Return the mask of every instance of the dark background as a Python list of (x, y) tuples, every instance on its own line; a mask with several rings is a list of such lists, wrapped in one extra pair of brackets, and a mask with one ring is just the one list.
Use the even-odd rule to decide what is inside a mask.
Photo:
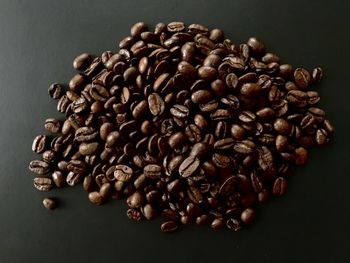
[[(348, 251), (350, 231), (349, 194), (350, 177), (349, 138), (349, 58), (350, 36), (349, 1), (262, 1), (258, 0), (212, 1), (189, 0), (185, 1), (69, 1), (10, 1), (0, 0), (0, 245), (0, 263), (31, 262), (215, 262), (350, 262)], [(314, 150), (307, 166), (299, 169), (291, 180), (287, 195), (271, 202), (259, 210), (257, 222), (249, 229), (236, 233), (225, 231), (214, 232), (210, 228), (191, 226), (169, 236), (159, 231), (159, 220), (137, 224), (126, 217), (124, 202), (111, 201), (106, 206), (96, 207), (90, 204), (81, 186), (44, 193), (35, 190), (32, 184), (33, 175), (27, 169), (29, 161), (36, 157), (31, 151), (32, 140), (36, 134), (44, 133), (43, 122), (47, 117), (63, 117), (56, 112), (56, 103), (47, 96), (47, 88), (51, 82), (67, 83), (74, 72), (71, 65), (73, 57), (84, 51), (98, 55), (107, 50), (116, 51), (118, 41), (128, 35), (130, 26), (139, 20), (154, 25), (160, 21), (169, 22), (176, 20), (202, 23), (212, 28), (221, 27), (234, 42), (243, 42), (250, 36), (257, 36), (263, 39), (269, 49), (279, 54), (283, 61), (308, 68), (322, 66), (326, 74), (324, 81), (315, 88), (321, 93), (321, 104), (336, 127), (337, 133), (332, 143), (321, 149)], [(51, 212), (46, 211), (41, 205), (42, 197), (55, 196), (61, 200), (61, 208)]]

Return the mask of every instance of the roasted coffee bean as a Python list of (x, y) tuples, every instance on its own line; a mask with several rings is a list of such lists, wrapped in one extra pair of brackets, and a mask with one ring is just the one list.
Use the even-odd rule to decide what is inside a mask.
[(287, 186), (287, 182), (285, 178), (281, 177), (278, 177), (275, 181), (273, 185), (272, 193), (276, 196), (280, 196), (284, 194), (286, 191)]
[(86, 79), (85, 79), (84, 75), (79, 73), (72, 77), (72, 78), (69, 83), (69, 87), (72, 91), (77, 92), (81, 91), (86, 83)]
[(53, 118), (49, 118), (47, 119), (46, 120), (44, 126), (46, 130), (47, 130), (51, 133), (59, 133), (61, 129), (61, 124), (59, 120)]
[(65, 113), (67, 109), (69, 104), (71, 103), (69, 99), (68, 99), (66, 95), (62, 95), (64, 96), (61, 96), (57, 104), (57, 110), (62, 113)]
[(56, 99), (60, 99), (62, 95), (63, 91), (62, 87), (57, 83), (54, 83), (49, 86), (48, 91), (49, 96), (56, 100)]
[(190, 156), (183, 161), (179, 167), (179, 174), (183, 177), (185, 178), (190, 176), (194, 174), (198, 168), (200, 163), (199, 159), (198, 158), (194, 156)]
[(43, 152), (46, 148), (47, 147), (48, 139), (45, 135), (39, 135), (35, 137), (32, 144), (32, 151), (39, 154)]
[(98, 136), (98, 131), (94, 130), (96, 129), (92, 127), (81, 127), (75, 131), (75, 140), (79, 142), (85, 142), (90, 141), (94, 139)]
[(83, 155), (92, 155), (96, 153), (98, 149), (99, 145), (97, 142), (87, 143), (84, 142), (79, 145), (79, 152)]
[(55, 199), (51, 198), (44, 198), (42, 202), (44, 207), (49, 210), (53, 210), (55, 209), (57, 205)]
[(32, 172), (37, 174), (38, 175), (44, 175), (48, 173), (50, 169), (50, 168), (49, 164), (43, 161), (38, 160), (34, 160), (30, 162), (29, 166), (29, 170)]
[(256, 216), (256, 215), (255, 211), (251, 208), (246, 208), (241, 214), (241, 219), (243, 223), (247, 225), (251, 224), (254, 220)]
[(212, 94), (207, 90), (199, 90), (193, 93), (192, 92), (191, 98), (192, 102), (196, 104), (203, 104), (209, 102), (212, 98)]
[(247, 83), (243, 84), (240, 91), (242, 95), (246, 96), (247, 97), (254, 97), (259, 95), (261, 91), (261, 87), (258, 84), (254, 83)]
[(75, 173), (72, 171), (70, 171), (67, 176), (66, 179), (66, 183), (70, 186), (74, 186), (78, 184), (81, 180), (83, 176), (83, 174), (81, 173)]
[(153, 93), (148, 96), (148, 104), (150, 112), (155, 116), (159, 116), (160, 115), (164, 112), (165, 108), (165, 104), (163, 100), (158, 94), (154, 93)]
[(147, 178), (154, 179), (159, 179), (161, 177), (162, 173), (162, 168), (158, 165), (152, 164), (148, 164), (150, 165), (145, 166), (143, 170), (144, 174)]
[(115, 178), (120, 181), (125, 182), (129, 181), (133, 175), (133, 169), (125, 165), (118, 165), (115, 167), (114, 176)]
[(299, 88), (304, 89), (305, 89), (310, 85), (311, 81), (311, 76), (309, 72), (305, 69), (301, 68), (296, 68), (294, 72), (294, 80), (296, 84), (297, 84)]
[(177, 230), (178, 226), (177, 226), (176, 222), (172, 221), (168, 221), (164, 222), (161, 226), (161, 231), (167, 233), (172, 232), (176, 230)]
[(51, 163), (55, 161), (56, 157), (56, 152), (52, 150), (48, 150), (44, 152), (43, 155), (43, 161), (48, 162), (46, 163)]
[(313, 69), (312, 74), (312, 80), (314, 83), (318, 83), (322, 80), (323, 76), (323, 72), (322, 68), (318, 67), (317, 67)]
[(56, 187), (60, 188), (64, 186), (65, 184), (65, 178), (62, 172), (60, 171), (54, 171), (52, 174), (52, 179)]
[(99, 192), (95, 191), (94, 192), (90, 192), (88, 196), (89, 199), (91, 203), (93, 203), (95, 205), (99, 205), (103, 204), (105, 200), (104, 199), (100, 194)]
[(260, 40), (254, 37), (252, 37), (248, 39), (247, 44), (256, 55), (262, 55), (265, 51), (265, 47), (264, 43)]
[(227, 228), (234, 231), (239, 231), (242, 227), (240, 221), (234, 218), (229, 218), (228, 220), (227, 218), (226, 224)]
[(49, 178), (34, 178), (34, 187), (40, 191), (50, 191), (52, 189), (53, 185), (53, 183), (51, 179)]
[(184, 30), (185, 28), (185, 26), (183, 22), (172, 22), (167, 25), (167, 30), (172, 33), (175, 32), (179, 32)]
[(75, 58), (73, 62), (73, 67), (77, 70), (85, 70), (89, 65), (92, 61), (92, 58), (90, 54), (86, 53), (82, 53)]

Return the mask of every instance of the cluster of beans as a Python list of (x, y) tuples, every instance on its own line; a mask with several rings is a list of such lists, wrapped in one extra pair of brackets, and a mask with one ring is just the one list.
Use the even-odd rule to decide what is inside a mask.
[[(310, 147), (327, 143), (334, 130), (324, 111), (317, 106), (320, 99), (318, 92), (309, 90), (314, 83), (319, 82), (323, 75), (321, 67), (310, 71), (281, 63), (277, 54), (266, 52), (263, 42), (253, 37), (245, 43), (237, 45), (225, 38), (221, 29), (209, 29), (201, 24), (192, 24), (186, 27), (183, 22), (160, 23), (151, 31), (145, 23), (139, 22), (132, 26), (130, 35), (119, 42), (119, 52), (104, 51), (100, 58), (84, 53), (74, 59), (73, 65), (79, 72), (70, 80), (68, 91), (55, 83), (50, 86), (49, 93), (52, 98), (58, 100), (57, 109), (67, 117), (64, 121), (50, 118), (45, 121), (45, 128), (57, 136), (38, 135), (33, 142), (33, 151), (42, 155), (42, 160), (33, 160), (28, 167), (37, 175), (33, 184), (38, 190), (47, 191), (54, 187), (75, 186), (81, 181), (92, 204), (101, 205), (110, 198), (118, 199), (126, 198), (128, 206), (127, 216), (136, 221), (152, 219), (161, 214), (166, 221), (160, 226), (162, 231), (169, 232), (177, 229), (178, 225), (194, 222), (200, 225), (209, 225), (216, 230), (225, 227), (236, 231), (254, 221), (256, 203), (267, 201), (271, 195), (278, 196), (284, 194), (287, 188), (287, 179), (292, 165), (305, 165)], [(53, 201), (45, 199), (45, 207), (54, 207)]]

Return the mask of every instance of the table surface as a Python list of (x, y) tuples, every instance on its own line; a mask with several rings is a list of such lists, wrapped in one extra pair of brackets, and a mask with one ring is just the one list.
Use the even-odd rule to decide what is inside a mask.
[[(1, 0), (0, 8), (0, 169), (0, 263), (30, 262), (105, 262), (110, 259), (119, 262), (337, 262), (350, 262), (348, 251), (350, 228), (349, 198), (350, 168), (349, 146), (350, 142), (349, 117), (349, 57), (350, 38), (349, 1), (303, 1), (299, 0), (277, 1), (268, 0), (204, 1), (195, 0), (181, 1), (149, 1), (144, 0), (112, 1), (25, 1)], [(31, 151), (32, 140), (36, 135), (44, 132), (43, 123), (47, 117), (62, 117), (56, 110), (56, 103), (47, 96), (47, 88), (51, 82), (67, 83), (74, 72), (71, 66), (73, 57), (84, 51), (97, 55), (106, 50), (116, 50), (118, 41), (128, 34), (130, 26), (137, 21), (144, 21), (153, 26), (158, 22), (181, 20), (190, 23), (196, 22), (223, 29), (228, 37), (237, 42), (242, 42), (254, 35), (265, 40), (268, 49), (280, 55), (282, 61), (309, 68), (321, 65), (325, 70), (325, 80), (315, 88), (321, 93), (321, 104), (338, 130), (332, 143), (321, 149), (313, 149), (307, 167), (298, 168), (295, 175), (289, 180), (290, 186), (286, 195), (260, 207), (257, 222), (250, 228), (237, 233), (226, 231), (214, 231), (207, 227), (189, 226), (172, 235), (163, 234), (159, 230), (160, 220), (138, 223), (130, 221), (125, 215), (126, 207), (123, 201), (112, 201), (101, 207), (96, 207), (89, 203), (81, 186), (45, 193), (36, 191), (32, 185), (33, 176), (28, 170), (28, 162), (36, 157)], [(60, 208), (52, 212), (45, 211), (40, 201), (47, 196), (56, 196), (61, 202)]]

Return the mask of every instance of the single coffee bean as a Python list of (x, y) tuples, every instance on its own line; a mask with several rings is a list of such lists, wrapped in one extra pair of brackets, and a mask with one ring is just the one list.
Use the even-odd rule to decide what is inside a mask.
[(48, 89), (48, 93), (50, 97), (56, 100), (57, 99), (61, 98), (63, 91), (62, 87), (57, 83), (54, 83), (50, 85)]
[(147, 178), (154, 179), (159, 179), (161, 177), (162, 173), (162, 168), (158, 165), (152, 164), (148, 164), (150, 165), (145, 166), (143, 170), (144, 173)]
[(185, 28), (185, 26), (183, 22), (172, 22), (167, 25), (167, 30), (172, 33), (177, 32), (183, 31)]
[(61, 124), (59, 120), (53, 118), (49, 118), (45, 120), (45, 126), (44, 124), (45, 129), (49, 131), (51, 133), (59, 133), (61, 129)]
[(150, 112), (155, 116), (159, 116), (160, 115), (164, 112), (165, 108), (165, 104), (163, 100), (158, 94), (154, 93), (153, 93), (148, 96), (148, 103)]
[(172, 221), (168, 221), (164, 222), (161, 226), (161, 231), (167, 233), (172, 232), (176, 230), (177, 230), (178, 226), (177, 226), (176, 222)]
[(155, 207), (154, 207), (150, 204), (146, 204), (142, 209), (141, 211), (144, 216), (147, 220), (152, 220), (156, 217), (157, 213), (157, 211)]
[(70, 186), (74, 186), (78, 184), (81, 180), (83, 176), (83, 174), (81, 173), (75, 173), (72, 171), (70, 171), (67, 176), (66, 179), (66, 183)]
[(189, 156), (191, 157), (186, 158), (181, 164), (179, 168), (179, 174), (183, 177), (185, 178), (190, 176), (195, 173), (199, 166), (200, 162), (198, 158), (194, 156)]
[(43, 161), (38, 160), (34, 160), (30, 162), (29, 166), (29, 170), (32, 172), (37, 174), (38, 175), (44, 175), (48, 173), (50, 169), (50, 168), (49, 164)]
[(92, 61), (92, 58), (90, 54), (86, 53), (83, 53), (79, 55), (73, 60), (73, 67), (77, 70), (85, 70), (89, 65)]
[(99, 145), (97, 142), (88, 143), (84, 143), (84, 142), (79, 145), (79, 152), (83, 155), (92, 155), (96, 153), (98, 149)]
[(40, 191), (48, 191), (52, 189), (53, 185), (53, 183), (51, 179), (49, 178), (34, 178), (34, 187)]
[(240, 221), (234, 218), (231, 218), (227, 219), (226, 223), (226, 227), (231, 230), (235, 231), (239, 231), (242, 227)]
[(80, 74), (75, 74), (77, 75), (73, 76), (69, 83), (69, 87), (72, 91), (77, 92), (81, 91), (86, 83), (86, 79), (85, 79), (84, 75)]
[(44, 152), (43, 155), (43, 161), (48, 162), (46, 163), (51, 163), (55, 161), (56, 156), (56, 152), (52, 150), (48, 150)]
[(139, 208), (143, 205), (145, 200), (144, 195), (139, 191), (137, 191), (128, 197), (127, 202), (128, 206), (131, 208)]
[(251, 224), (254, 220), (256, 216), (256, 215), (255, 211), (251, 208), (246, 208), (241, 214), (241, 219), (243, 223), (247, 225)]
[(296, 84), (297, 84), (299, 88), (304, 89), (305, 89), (310, 85), (311, 81), (311, 76), (309, 72), (305, 69), (301, 68), (296, 68), (294, 72), (294, 80)]
[(32, 144), (32, 151), (39, 154), (43, 152), (46, 148), (47, 147), (48, 139), (45, 135), (39, 135), (35, 137)]
[(50, 210), (54, 210), (56, 207), (56, 203), (55, 199), (51, 198), (44, 198), (42, 202), (43, 205), (46, 209)]
[(139, 22), (135, 24), (131, 27), (130, 33), (132, 37), (136, 38), (140, 36), (142, 32), (146, 31), (147, 29), (147, 25), (143, 22)]
[(240, 91), (242, 95), (246, 96), (247, 97), (254, 97), (259, 95), (261, 91), (261, 87), (258, 84), (254, 83), (247, 83), (243, 84)]
[(314, 83), (318, 83), (322, 80), (323, 76), (323, 72), (322, 68), (318, 67), (317, 67), (313, 69), (312, 74), (312, 80)]
[(133, 175), (133, 169), (125, 165), (118, 165), (115, 167), (114, 176), (115, 178), (120, 181), (125, 182), (129, 181)]
[(260, 40), (254, 37), (252, 37), (248, 39), (247, 44), (256, 55), (263, 55), (265, 51), (265, 47), (264, 43)]
[(94, 192), (90, 192), (88, 196), (89, 199), (91, 203), (93, 203), (95, 205), (99, 205), (103, 204), (105, 200), (103, 198), (99, 193), (100, 192), (95, 191)]
[(212, 98), (212, 94), (207, 90), (199, 90), (192, 93), (191, 98), (192, 102), (196, 104), (203, 104), (209, 102)]
[(285, 178), (281, 177), (278, 177), (275, 181), (273, 185), (272, 193), (276, 196), (280, 196), (284, 194), (286, 191), (287, 186), (287, 182)]
[(66, 183), (65, 178), (62, 172), (60, 171), (54, 171), (52, 174), (52, 179), (56, 187), (59, 188), (63, 187), (65, 184)]

